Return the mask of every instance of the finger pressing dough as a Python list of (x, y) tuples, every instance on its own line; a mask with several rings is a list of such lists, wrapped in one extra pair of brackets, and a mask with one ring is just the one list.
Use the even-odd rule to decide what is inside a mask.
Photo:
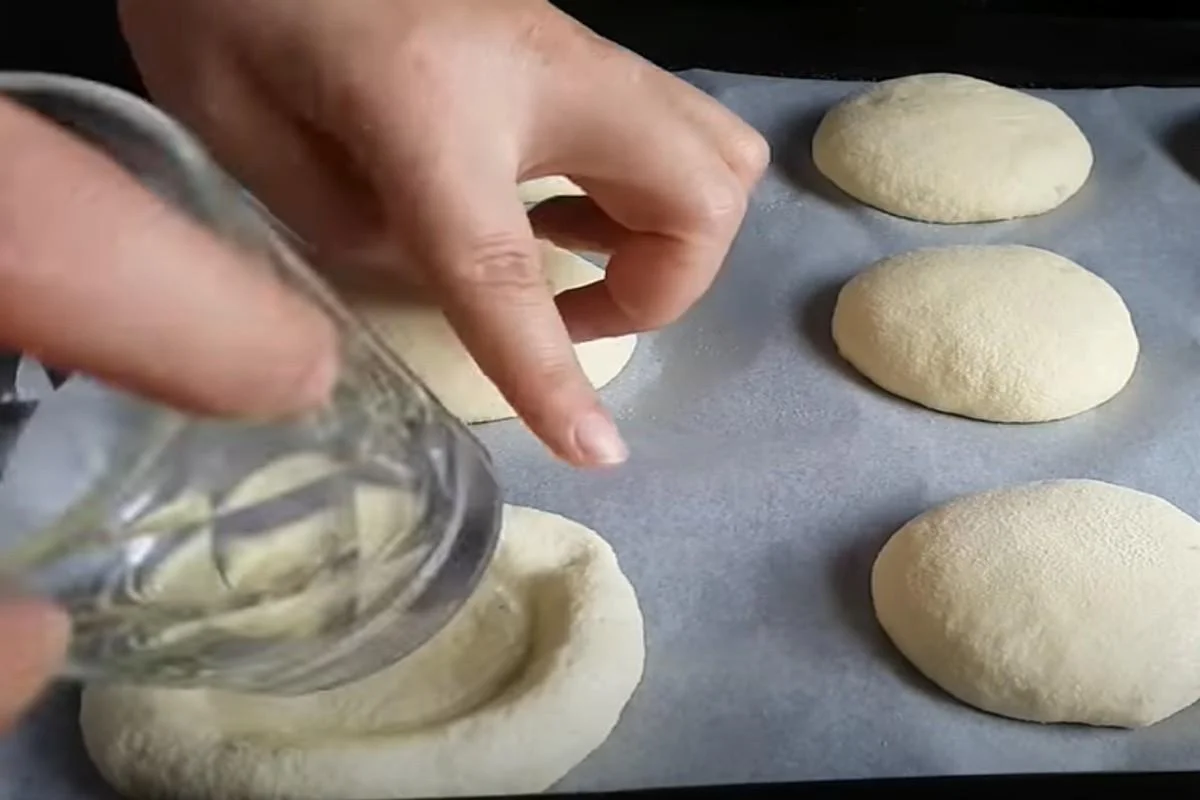
[[(359, 297), (351, 298), (351, 304), (368, 325), (378, 333), (451, 413), (471, 424), (515, 417), (515, 411), (491, 381), (482, 372), (439, 309), (431, 303), (397, 297)], [(574, 351), (584, 372), (595, 388), (603, 387), (616, 377), (631, 359), (637, 341), (633, 334), (577, 344)], [(578, 255), (543, 242), (541, 250), (546, 278), (554, 294), (595, 282), (603, 278), (603, 270)]]
[(917, 250), (884, 259), (849, 281), (840, 291), (832, 322), (833, 337), (842, 356), (873, 382), (890, 392), (936, 410), (994, 422), (1038, 422), (1067, 418), (1106, 402), (1128, 383), (1137, 362), (1139, 344), (1128, 310), (1118, 293), (1104, 280), (1067, 259), (1039, 248), (1015, 246), (963, 246)]
[(534, 205), (550, 198), (562, 196), (581, 196), (585, 194), (584, 190), (565, 176), (549, 176), (524, 182), (518, 185), (518, 195), (522, 203), (526, 205)]
[(879, 553), (872, 572), (872, 594), (876, 617), (897, 648), (925, 675), (959, 700), (998, 715), (1045, 723), (1080, 723), (1099, 726), (1140, 727), (1159, 721), (1200, 700), (1200, 523), (1164, 500), (1126, 488), (1091, 480), (1056, 480), (962, 497), (916, 518), (894, 534)]
[(409, 657), (363, 681), (303, 697), (252, 696), (201, 690), (174, 690), (92, 685), (84, 690), (80, 720), (88, 753), (108, 781), (133, 800), (284, 800), (331, 800), (531, 793), (546, 790), (606, 739), (639, 682), (644, 662), (643, 623), (634, 590), (621, 572), (613, 551), (597, 534), (566, 518), (528, 508), (506, 507), (500, 547), (479, 589), (445, 629)]
[(813, 160), (820, 171), (846, 193), (865, 203), (898, 216), (938, 223), (965, 223), (1010, 219), (1044, 213), (1061, 205), (1084, 185), (1092, 168), (1093, 156), (1088, 140), (1066, 113), (1050, 102), (978, 79), (952, 74), (926, 74), (885, 81), (834, 106), (821, 121), (813, 140)]

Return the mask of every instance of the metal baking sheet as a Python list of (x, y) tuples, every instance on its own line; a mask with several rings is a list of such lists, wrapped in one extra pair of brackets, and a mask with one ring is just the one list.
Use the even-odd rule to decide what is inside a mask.
[[(564, 513), (602, 532), (614, 545), (640, 596), (646, 620), (648, 654), (644, 681), (610, 740), (560, 784), (564, 791), (696, 784), (975, 773), (1200, 769), (1200, 707), (1138, 732), (1032, 725), (989, 716), (950, 700), (903, 663), (874, 624), (868, 592), (869, 565), (884, 539), (911, 516), (960, 493), (1044, 478), (1094, 477), (1153, 492), (1200, 516), (1200, 90), (1131, 88), (1099, 91), (1034, 92), (1066, 108), (1087, 134), (1097, 155), (1094, 173), (1080, 194), (1058, 210), (1038, 218), (994, 224), (938, 226), (897, 219), (849, 201), (815, 173), (809, 154), (810, 137), (823, 111), (857, 85), (692, 72), (686, 75), (763, 131), (774, 145), (775, 165), (755, 193), (747, 222), (714, 289), (691, 314), (668, 330), (644, 337), (629, 368), (605, 393), (635, 452), (627, 467), (607, 473), (577, 473), (551, 460), (515, 421), (479, 428), (497, 459), (511, 501)], [(1045, 247), (1076, 260), (1113, 283), (1130, 307), (1144, 348), (1133, 382), (1113, 402), (1069, 421), (1035, 426), (1000, 426), (940, 415), (887, 396), (855, 376), (835, 355), (828, 329), (836, 291), (845, 280), (879, 257), (920, 246), (957, 243), (1022, 243)], [(87, 762), (76, 730), (74, 693), (56, 691), (0, 749), (0, 799), (97, 800), (113, 797)]]

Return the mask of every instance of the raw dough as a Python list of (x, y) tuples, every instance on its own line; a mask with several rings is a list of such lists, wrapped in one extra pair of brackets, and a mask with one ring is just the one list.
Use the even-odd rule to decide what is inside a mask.
[(1085, 136), (1063, 110), (1047, 101), (975, 78), (949, 74), (926, 74), (886, 81), (833, 107), (820, 123), (813, 140), (813, 157), (818, 169), (843, 191), (865, 203), (903, 217), (939, 223), (982, 222), (1042, 214), (1062, 204), (1083, 186), (1092, 168), (1093, 154)]
[(848, 282), (840, 292), (833, 318), (833, 337), (841, 354), (870, 380), (890, 392), (936, 410), (997, 422), (1035, 422), (1061, 419), (1086, 411), (1110, 399), (1126, 385), (1134, 370), (1140, 346), (1128, 310), (1117, 292), (1104, 280), (1059, 255), (1027, 246), (957, 246), (913, 251), (884, 259)]
[(1124, 727), (1146, 727), (1200, 700), (1200, 523), (1164, 500), (1137, 491), (1092, 480), (1055, 480), (963, 497), (915, 518), (894, 535), (880, 551), (871, 574), (875, 616), (900, 651), (924, 674), (956, 698), (981, 709), (1016, 719)]
[(526, 205), (534, 205), (550, 198), (561, 196), (581, 196), (585, 194), (583, 189), (566, 177), (560, 176), (550, 176), (524, 182), (518, 185), (518, 194), (522, 203)]
[(563, 517), (529, 508), (507, 507), (500, 547), (479, 591), (434, 639), (403, 661), (362, 681), (329, 691), (296, 698), (250, 696), (200, 690), (171, 690), (95, 685), (85, 688), (80, 719), (87, 751), (108, 781), (135, 800), (198, 800), (310, 798), (330, 800), (531, 793), (546, 790), (606, 739), (639, 682), (644, 662), (643, 623), (634, 590), (621, 572), (612, 549), (594, 532)]
[[(392, 297), (385, 298), (360, 296), (351, 298), (352, 306), (370, 326), (375, 329), (451, 413), (468, 422), (475, 423), (516, 417), (513, 409), (468, 353), (441, 312), (434, 305)], [(635, 334), (577, 344), (574, 350), (584, 372), (595, 387), (603, 387), (617, 376), (632, 357), (636, 342)], [(601, 269), (580, 256), (542, 242), (543, 266), (549, 283), (555, 293), (596, 282), (604, 276)]]
[(270, 530), (249, 529), (242, 535), (221, 537), (218, 547), (213, 522), (343, 472), (336, 462), (319, 452), (301, 452), (278, 459), (243, 479), (217, 504), (203, 492), (189, 491), (132, 525), (138, 532), (179, 540), (172, 549), (161, 548), (139, 566), (138, 594), (162, 608), (211, 610), (216, 605), (238, 606), (238, 610), (207, 617), (181, 632), (194, 635), (216, 628), (242, 636), (302, 636), (319, 629), (333, 609), (321, 613), (322, 604), (312, 602), (304, 590), (242, 608), (244, 598), (277, 593), (279, 585), (314, 586), (323, 583), (322, 568), (327, 561), (357, 551), (358, 563), (370, 566), (358, 578), (358, 611), (371, 614), (379, 601), (427, 561), (435, 542), (415, 533), (421, 506), (410, 492), (400, 488), (360, 482), (353, 489), (353, 527), (346, 527), (341, 509), (321, 507)]

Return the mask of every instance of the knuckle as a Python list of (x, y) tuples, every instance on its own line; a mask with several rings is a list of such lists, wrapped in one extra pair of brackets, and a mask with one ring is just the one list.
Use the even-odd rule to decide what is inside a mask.
[(567, 396), (578, 394), (586, 384), (586, 377), (581, 373), (581, 369), (571, 350), (568, 348), (564, 351), (546, 355), (541, 359), (536, 372), (537, 394), (542, 397)]
[(743, 129), (731, 137), (729, 144), (729, 157), (730, 167), (746, 186), (753, 185), (762, 177), (769, 165), (771, 157), (770, 146), (764, 137), (756, 130), (744, 125)]
[(702, 182), (693, 196), (693, 206), (692, 213), (694, 221), (705, 229), (723, 231), (740, 224), (748, 206), (747, 188), (729, 171), (725, 169), (725, 175), (711, 177)]
[(518, 295), (540, 290), (545, 292), (546, 286), (540, 265), (536, 243), (532, 238), (505, 233), (479, 237), (462, 250), (461, 256), (453, 260), (453, 267), (449, 279), (464, 286)]
[(550, 432), (562, 427), (564, 416), (569, 416), (571, 410), (593, 400), (591, 385), (575, 359), (563, 359), (555, 362), (544, 363), (531, 373), (522, 373), (518, 379), (506, 383), (510, 400), (530, 427), (537, 432)]
[(395, 47), (385, 50), (391, 69), (391, 74), (425, 81), (435, 77), (447, 70), (448, 60), (446, 55), (456, 49), (454, 39), (448, 39), (437, 26), (417, 26), (400, 35)]

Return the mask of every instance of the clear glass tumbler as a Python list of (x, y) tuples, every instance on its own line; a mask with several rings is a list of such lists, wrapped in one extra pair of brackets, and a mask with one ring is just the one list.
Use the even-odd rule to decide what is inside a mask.
[(74, 625), (67, 677), (292, 694), (327, 688), (368, 675), (413, 651), (446, 623), (476, 586), (497, 542), (502, 500), (486, 452), (462, 424), (448, 414), (388, 348), (354, 318), (303, 260), (296, 240), (221, 169), (182, 127), (142, 100), (107, 86), (56, 75), (0, 72), (0, 91), (94, 144), (170, 203), (230, 242), (261, 254), (280, 278), (324, 309), (340, 328), (342, 367), (331, 404), (300, 419), (276, 425), (189, 417), (77, 375), (40, 401), (15, 440), (0, 487), (0, 580), (54, 598), (69, 612)]

